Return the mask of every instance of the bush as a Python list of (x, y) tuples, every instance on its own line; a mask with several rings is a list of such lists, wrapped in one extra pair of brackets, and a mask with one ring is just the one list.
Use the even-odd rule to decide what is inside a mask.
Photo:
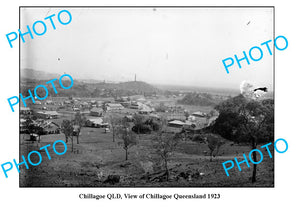
[(142, 124), (138, 124), (132, 127), (132, 131), (138, 134), (150, 134), (152, 130), (150, 125)]

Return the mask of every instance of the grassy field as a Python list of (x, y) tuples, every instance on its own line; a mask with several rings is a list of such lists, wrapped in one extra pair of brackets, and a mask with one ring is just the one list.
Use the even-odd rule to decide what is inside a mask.
[[(220, 148), (219, 155), (210, 162), (208, 154), (209, 150), (207, 144), (201, 144), (191, 141), (181, 141), (169, 162), (170, 174), (169, 182), (163, 179), (151, 179), (151, 174), (158, 172), (160, 169), (151, 140), (151, 135), (142, 135), (138, 136), (139, 142), (137, 146), (134, 146), (129, 149), (129, 159), (125, 162), (125, 152), (122, 147), (120, 138), (116, 142), (112, 142), (112, 133), (104, 133), (104, 130), (99, 128), (88, 128), (84, 127), (82, 131), (79, 145), (74, 136), (74, 149), (72, 153), (71, 142), (67, 142), (68, 150), (64, 155), (59, 156), (54, 153), (51, 145), (48, 149), (52, 159), (48, 159), (47, 154), (43, 151), (41, 154), (43, 159), (41, 164), (35, 167), (31, 165), (27, 171), (24, 165), (21, 166), (20, 183), (20, 187), (121, 187), (126, 186), (135, 187), (169, 187), (173, 186), (180, 187), (188, 186), (201, 187), (274, 187), (274, 166), (273, 159), (269, 158), (267, 152), (264, 152), (264, 160), (258, 165), (257, 176), (257, 182), (252, 184), (250, 179), (252, 172), (253, 165), (249, 168), (243, 163), (241, 172), (236, 167), (228, 172), (231, 176), (227, 177), (223, 168), (222, 163), (227, 160), (232, 160), (237, 156), (240, 160), (244, 152), (247, 156), (251, 148), (244, 146), (226, 144)], [(65, 140), (64, 134), (57, 134), (55, 135), (47, 135), (41, 136), (41, 143), (39, 144), (28, 141), (28, 135), (21, 135), (21, 154), (27, 158), (27, 154), (33, 150), (37, 150), (41, 147), (54, 142), (59, 139)], [(113, 184), (103, 182), (108, 175), (119, 175), (121, 178), (119, 183)], [(63, 151), (63, 145), (59, 144), (56, 147), (59, 153)], [(36, 163), (38, 160), (36, 155), (32, 155), (31, 160)]]

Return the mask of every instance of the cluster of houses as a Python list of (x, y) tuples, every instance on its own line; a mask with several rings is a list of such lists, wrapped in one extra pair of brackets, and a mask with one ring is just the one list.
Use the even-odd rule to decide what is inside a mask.
[[(121, 112), (125, 110), (126, 109), (132, 109), (140, 114), (149, 114), (155, 111), (150, 102), (146, 102), (146, 100), (144, 99), (140, 99), (132, 101), (131, 100), (130, 102), (128, 97), (123, 97), (119, 99), (114, 100), (116, 101), (114, 102), (108, 102), (98, 101), (93, 104), (91, 109), (90, 110), (90, 115), (95, 116), (102, 116), (106, 112)], [(144, 101), (142, 102), (139, 101)]]
[[(42, 119), (35, 119), (37, 120), (32, 120), (32, 124), (35, 126), (41, 127), (43, 130), (43, 134), (59, 134), (60, 132), (60, 127), (57, 123), (50, 121), (49, 121)], [(27, 133), (28, 130), (26, 124), (27, 120), (23, 118), (20, 118), (20, 132), (23, 133)]]
[[(54, 124), (41, 122), (41, 120), (54, 119), (60, 118), (62, 116), (66, 113), (74, 114), (75, 112), (79, 112), (87, 116), (86, 127), (109, 128), (109, 123), (105, 123), (103, 120), (105, 113), (118, 113), (128, 117), (129, 120), (132, 119), (132, 115), (137, 113), (148, 116), (152, 118), (159, 119), (161, 115), (155, 112), (154, 106), (151, 102), (146, 100), (143, 96), (133, 98), (125, 97), (118, 98), (113, 101), (104, 101), (94, 100), (84, 101), (80, 99), (70, 99), (58, 101), (47, 100), (42, 107), (34, 107), (33, 105), (34, 111), (29, 107), (20, 107), (20, 111), (21, 119), (33, 113), (39, 120), (38, 126), (39, 125), (46, 129)], [(166, 111), (164, 112), (164, 116), (168, 120), (168, 124), (170, 127), (181, 128), (185, 127), (194, 128), (203, 128), (210, 121), (206, 113), (198, 111), (187, 115), (182, 107), (179, 110), (177, 106), (168, 106)], [(55, 110), (49, 110), (49, 106), (52, 107), (56, 106)], [(21, 121), (21, 127), (23, 125)]]
[[(35, 114), (38, 118), (45, 119), (54, 119), (58, 118), (60, 114), (56, 111), (36, 111)], [(33, 114), (33, 110), (29, 107), (20, 107), (20, 113), (21, 117), (23, 117), (27, 115)]]
[(203, 112), (197, 111), (199, 112), (195, 112), (190, 115), (186, 116), (180, 114), (180, 117), (175, 118), (171, 119), (168, 119), (168, 125), (174, 127), (180, 128), (184, 127), (199, 128), (204, 128), (207, 122), (207, 114)]

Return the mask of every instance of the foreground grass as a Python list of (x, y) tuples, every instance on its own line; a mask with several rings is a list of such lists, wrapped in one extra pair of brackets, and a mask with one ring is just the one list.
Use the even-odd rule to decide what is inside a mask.
[[(84, 128), (80, 137), (80, 144), (77, 144), (74, 137), (74, 151), (71, 153), (71, 142), (68, 143), (68, 150), (66, 154), (59, 156), (55, 154), (51, 146), (48, 151), (53, 159), (49, 160), (45, 152), (41, 152), (43, 160), (41, 164), (35, 167), (31, 166), (28, 171), (24, 166), (21, 166), (20, 181), (20, 187), (185, 187), (189, 186), (196, 187), (274, 187), (274, 166), (273, 159), (270, 159), (266, 152), (263, 162), (258, 165), (257, 176), (257, 182), (252, 184), (250, 179), (253, 167), (248, 168), (245, 164), (241, 165), (243, 171), (239, 171), (236, 167), (229, 171), (230, 177), (226, 176), (222, 164), (225, 161), (237, 157), (241, 157), (243, 153), (248, 154), (251, 148), (245, 146), (231, 146), (227, 144), (220, 149), (219, 156), (210, 163), (209, 158), (205, 153), (209, 151), (206, 144), (200, 145), (191, 141), (181, 142), (172, 156), (169, 162), (170, 174), (170, 179), (167, 181), (162, 177), (151, 179), (153, 173), (159, 173), (160, 169), (157, 159), (151, 144), (150, 135), (141, 135), (139, 145), (131, 148), (129, 152), (129, 160), (125, 162), (125, 152), (117, 142), (113, 143), (111, 138), (111, 133), (107, 134), (103, 133), (101, 129)], [(32, 144), (27, 141), (22, 141), (21, 148), (21, 152), (25, 157), (31, 150), (37, 150), (42, 146), (49, 144), (53, 144), (53, 142), (60, 139), (64, 140), (64, 135), (50, 135), (42, 136), (41, 144)], [(108, 175), (118, 175), (121, 177), (120, 182), (115, 184), (102, 183)], [(63, 145), (57, 145), (58, 152), (63, 150)], [(37, 163), (38, 159), (34, 159), (37, 155), (32, 155), (32, 161)], [(183, 177), (182, 174), (192, 174), (188, 177)]]

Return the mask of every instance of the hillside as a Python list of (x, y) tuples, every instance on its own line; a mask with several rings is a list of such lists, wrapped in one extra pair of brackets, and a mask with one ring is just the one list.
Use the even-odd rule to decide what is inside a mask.
[(178, 100), (178, 103), (181, 104), (191, 105), (204, 106), (213, 106), (217, 104), (219, 102), (213, 98), (212, 95), (211, 95), (207, 93), (188, 93), (188, 94), (184, 96), (181, 100)]
[(113, 89), (130, 91), (134, 91), (140, 93), (154, 93), (160, 91), (157, 88), (147, 83), (140, 81), (128, 81), (130, 82), (112, 83), (103, 83), (90, 84), (99, 89)]
[(29, 79), (46, 80), (50, 79), (59, 78), (60, 76), (60, 75), (52, 73), (42, 72), (44, 71), (39, 71), (32, 69), (31, 69), (25, 68), (27, 69), (22, 69), (20, 75), (21, 78), (26, 79), (26, 78)]
[[(28, 94), (28, 89), (31, 89), (31, 91), (38, 85), (42, 84), (47, 86), (50, 96), (55, 97), (59, 96), (64, 97), (68, 96), (77, 97), (89, 97), (93, 98), (100, 97), (116, 97), (136, 95), (151, 95), (160, 92), (160, 90), (147, 83), (139, 81), (135, 82), (133, 81), (129, 82), (115, 83), (103, 83), (105, 82), (97, 83), (88, 83), (82, 82), (79, 78), (79, 80), (74, 79), (74, 84), (72, 88), (68, 90), (63, 90), (65, 89), (60, 88), (58, 80), (54, 83), (58, 92), (56, 95), (53, 90), (51, 85), (46, 85), (45, 82), (54, 78), (43, 79), (27, 78), (21, 78), (21, 91), (24, 95)], [(44, 75), (33, 75), (36, 77), (47, 77)], [(39, 93), (42, 98), (43, 94)], [(70, 83), (64, 83), (67, 85)]]

